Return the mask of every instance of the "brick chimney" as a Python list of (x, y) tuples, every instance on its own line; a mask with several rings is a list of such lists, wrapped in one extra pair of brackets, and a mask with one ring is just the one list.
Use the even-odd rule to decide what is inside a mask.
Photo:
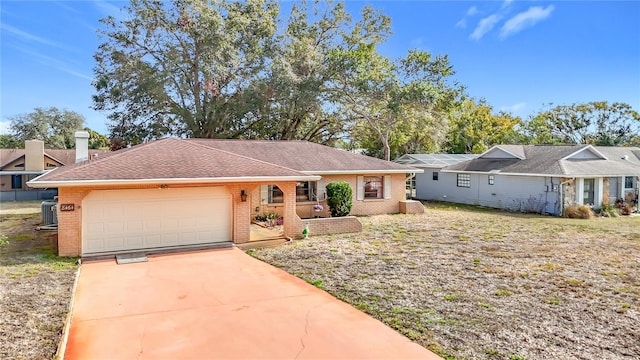
[(75, 134), (76, 159), (76, 163), (87, 160), (89, 159), (88, 150), (88, 145), (89, 133), (86, 131), (76, 131)]
[(26, 140), (25, 143), (25, 171), (44, 171), (44, 142), (40, 140)]

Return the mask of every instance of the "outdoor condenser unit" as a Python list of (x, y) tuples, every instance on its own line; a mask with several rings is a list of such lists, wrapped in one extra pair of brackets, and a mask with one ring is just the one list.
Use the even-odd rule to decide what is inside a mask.
[(57, 216), (57, 202), (52, 200), (46, 200), (41, 203), (41, 214), (43, 225), (57, 225), (58, 221)]

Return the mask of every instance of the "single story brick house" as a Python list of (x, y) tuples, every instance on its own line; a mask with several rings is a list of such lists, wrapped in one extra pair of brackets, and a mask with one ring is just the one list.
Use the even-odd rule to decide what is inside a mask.
[(588, 145), (498, 145), (470, 159), (453, 157), (450, 164), (435, 164), (430, 160), (423, 160), (418, 156), (403, 159), (405, 163), (425, 171), (416, 175), (416, 198), (424, 200), (434, 200), (485, 206), (513, 211), (531, 212), (561, 215), (566, 206), (577, 204), (589, 205), (596, 209), (605, 204), (614, 204), (618, 199), (637, 203), (640, 172), (640, 147), (604, 147)]
[[(283, 218), (284, 236), (298, 238), (305, 225), (302, 219), (319, 215), (328, 216), (324, 186), (332, 181), (347, 181), (354, 192), (352, 215), (369, 215), (399, 212), (405, 197), (405, 181), (408, 175), (422, 170), (305, 141), (264, 141), (167, 138), (112, 152), (105, 156), (50, 171), (30, 181), (27, 185), (37, 188), (58, 187), (58, 253), (62, 256), (94, 255), (117, 252), (231, 242), (239, 244), (249, 241), (251, 220), (258, 213), (269, 211), (278, 212)], [(312, 206), (318, 203), (325, 204), (324, 214), (311, 213)]]

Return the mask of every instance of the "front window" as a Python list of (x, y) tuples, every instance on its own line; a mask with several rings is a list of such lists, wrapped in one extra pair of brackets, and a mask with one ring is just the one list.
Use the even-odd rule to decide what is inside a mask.
[(457, 187), (465, 187), (470, 188), (471, 182), (470, 174), (457, 174)]
[(494, 185), (495, 181), (494, 175), (488, 175), (488, 184), (490, 185)]
[(625, 189), (629, 189), (633, 188), (633, 177), (631, 176), (626, 176), (625, 179)]
[(316, 182), (298, 182), (296, 186), (296, 201), (300, 202), (309, 201), (316, 201)]
[(587, 205), (592, 204), (594, 204), (595, 186), (595, 179), (584, 179), (583, 196), (583, 204)]
[[(296, 185), (296, 202), (314, 201), (316, 200), (316, 195), (317, 183), (313, 181), (311, 182), (298, 182)], [(284, 196), (282, 191), (275, 185), (269, 185), (268, 190), (268, 203), (283, 203)]]
[(368, 176), (364, 178), (364, 199), (380, 199), (384, 198), (383, 183), (383, 176)]
[(434, 181), (438, 181), (439, 177), (439, 173), (437, 172), (433, 172), (432, 175), (432, 180)]
[(268, 199), (268, 203), (283, 203), (283, 197), (284, 199), (283, 193), (279, 188), (278, 186), (274, 185), (269, 185), (268, 190), (268, 194), (269, 198)]
[(22, 187), (22, 175), (12, 175), (12, 189), (21, 189)]

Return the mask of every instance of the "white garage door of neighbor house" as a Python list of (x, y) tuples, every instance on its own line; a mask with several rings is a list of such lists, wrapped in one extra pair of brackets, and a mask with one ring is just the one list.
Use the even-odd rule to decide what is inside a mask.
[(136, 189), (128, 190), (95, 190), (89, 193), (82, 203), (83, 243), (82, 253), (85, 254), (175, 246), (224, 242), (231, 240), (231, 197), (224, 187), (204, 187), (200, 188)]

